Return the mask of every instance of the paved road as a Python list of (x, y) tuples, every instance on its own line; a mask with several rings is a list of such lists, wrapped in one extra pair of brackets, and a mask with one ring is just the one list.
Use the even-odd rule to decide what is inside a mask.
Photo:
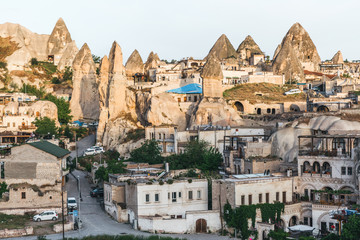
[[(91, 235), (97, 235), (104, 234), (113, 235), (126, 234), (148, 236), (152, 235), (152, 234), (132, 229), (131, 224), (119, 223), (112, 219), (100, 206), (100, 199), (90, 197), (89, 193), (92, 185), (90, 184), (86, 173), (78, 170), (76, 170), (72, 173), (77, 177), (79, 176), (81, 193), (83, 201), (79, 201), (79, 193), (76, 180), (70, 173), (68, 181), (66, 184), (66, 189), (68, 193), (68, 197), (76, 197), (78, 202), (80, 217), (82, 221), (82, 229), (68, 232), (64, 233), (66, 238), (79, 238)], [(164, 234), (160, 236), (169, 236), (194, 240), (206, 240), (229, 239), (231, 238), (218, 236), (214, 234)], [(83, 139), (78, 143), (79, 153), (94, 144), (95, 139), (94, 134)], [(62, 239), (62, 233), (60, 234), (54, 234), (46, 236), (49, 239)], [(14, 238), (17, 239), (36, 239), (36, 237), (32, 236), (30, 237)], [(77, 153), (71, 152), (72, 156), (75, 157)]]
[[(78, 154), (78, 156), (82, 156), (85, 150), (90, 147), (94, 145), (95, 143), (95, 135), (90, 135), (86, 137), (77, 142)], [(76, 156), (76, 151), (72, 151), (70, 155), (73, 158), (77, 157)]]

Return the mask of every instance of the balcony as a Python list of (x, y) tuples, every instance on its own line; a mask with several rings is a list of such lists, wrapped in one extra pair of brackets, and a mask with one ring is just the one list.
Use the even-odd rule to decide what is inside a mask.
[(36, 126), (32, 125), (22, 125), (18, 127), (20, 131), (21, 130), (29, 130), (36, 129)]

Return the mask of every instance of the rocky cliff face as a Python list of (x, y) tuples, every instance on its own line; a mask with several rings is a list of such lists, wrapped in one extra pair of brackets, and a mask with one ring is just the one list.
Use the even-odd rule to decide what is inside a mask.
[(251, 54), (262, 54), (262, 52), (260, 48), (249, 34), (240, 45), (236, 51), (239, 55), (240, 59), (245, 60), (249, 60), (249, 59), (251, 56)]
[(72, 41), (71, 36), (62, 18), (59, 18), (55, 25), (55, 26), (51, 34), (47, 43), (47, 51), (48, 55), (57, 55), (62, 53), (65, 49), (67, 44), (71, 43)]
[(76, 56), (73, 62), (73, 88), (72, 97), (70, 103), (70, 107), (74, 120), (80, 119), (97, 120), (99, 117), (99, 95), (97, 82), (96, 75), (96, 69), (95, 64), (93, 61), (91, 52), (87, 44), (85, 43), (80, 50)]
[(209, 57), (203, 68), (201, 74), (202, 79), (203, 77), (203, 96), (206, 97), (215, 97), (222, 98), (222, 83), (223, 75), (220, 63), (217, 59), (216, 57), (212, 56), (210, 57)]
[(73, 60), (78, 50), (75, 43), (71, 38), (70, 34), (63, 20), (60, 18), (57, 22), (51, 34), (52, 35), (40, 34), (34, 33), (19, 24), (8, 23), (0, 24), (0, 37), (4, 38), (9, 37), (15, 42), (18, 44), (18, 49), (12, 54), (6, 58), (8, 66), (7, 67), (9, 71), (16, 70), (23, 70), (24, 66), (27, 66), (32, 58), (36, 58), (41, 61), (47, 61), (48, 55), (55, 55), (55, 65), (60, 64), (59, 69), (62, 70), (66, 66), (71, 66)]
[(145, 61), (144, 67), (145, 73), (150, 69), (154, 68), (158, 68), (157, 67), (160, 62), (160, 60), (157, 54), (155, 54), (152, 52), (151, 52), (148, 57), (146, 63)]
[(218, 59), (221, 60), (226, 59), (232, 57), (236, 58), (238, 55), (233, 46), (225, 34), (222, 34), (215, 43), (211, 49), (208, 54), (205, 58), (205, 60), (207, 60), (211, 57), (209, 56), (214, 56)]
[(126, 71), (126, 75), (131, 78), (134, 74), (139, 73), (143, 74), (144, 72), (144, 64), (142, 59), (138, 51), (135, 49), (130, 56), (127, 61), (125, 67)]
[(49, 38), (49, 35), (42, 35), (34, 33), (22, 26), (18, 24), (8, 23), (0, 24), (0, 37), (5, 38), (10, 37), (10, 39), (18, 44), (18, 49), (13, 53), (10, 56), (6, 57), (7, 67), (9, 71), (16, 70), (22, 70), (23, 66), (27, 65), (32, 58), (42, 59), (46, 59), (47, 55), (46, 48), (47, 42)]
[(275, 73), (280, 75), (285, 74), (285, 79), (287, 80), (291, 79), (293, 82), (293, 80), (302, 81), (304, 78), (304, 73), (302, 65), (295, 52), (290, 42), (285, 42), (283, 46), (280, 49), (278, 55), (277, 53), (277, 57), (273, 63), (273, 70)]
[(332, 61), (332, 63), (335, 64), (342, 64), (344, 63), (343, 56), (340, 50), (333, 56)]
[[(294, 59), (294, 55), (301, 62), (302, 68), (310, 71), (319, 71), (319, 65), (321, 61), (320, 57), (314, 44), (309, 35), (306, 31), (299, 23), (295, 23), (290, 29), (285, 36), (282, 41), (282, 42), (275, 52), (273, 64), (275, 66), (274, 73), (279, 74), (285, 73), (286, 75), (290, 75), (290, 72), (298, 72), (297, 65), (299, 64), (295, 63), (296, 64), (291, 63), (283, 64), (291, 59)], [(280, 66), (286, 66), (286, 68), (278, 67)], [(296, 69), (292, 69), (293, 65)], [(293, 51), (289, 50), (290, 47)], [(285, 48), (285, 50), (281, 49)]]

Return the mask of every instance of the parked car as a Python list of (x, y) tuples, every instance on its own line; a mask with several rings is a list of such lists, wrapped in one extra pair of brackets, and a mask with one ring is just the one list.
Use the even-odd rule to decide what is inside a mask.
[(87, 123), (83, 123), (82, 127), (84, 128), (88, 128), (88, 124)]
[(284, 93), (286, 95), (298, 94), (302, 92), (301, 91), (300, 89), (292, 89)]
[(44, 212), (43, 212), (34, 216), (33, 219), (33, 220), (38, 222), (41, 221), (47, 220), (51, 220), (55, 221), (58, 220), (58, 214), (54, 211), (46, 211)]
[(93, 197), (103, 197), (104, 193), (104, 192), (103, 188), (96, 188), (90, 191), (90, 196)]
[(85, 150), (83, 156), (91, 156), (97, 154), (95, 149), (88, 148), (90, 149)]
[(104, 147), (95, 146), (93, 146), (87, 149), (88, 150), (95, 150), (96, 154), (103, 153), (105, 152), (103, 148)]
[(67, 202), (67, 208), (71, 210), (73, 209), (77, 209), (77, 203), (75, 198), (73, 197), (68, 197)]

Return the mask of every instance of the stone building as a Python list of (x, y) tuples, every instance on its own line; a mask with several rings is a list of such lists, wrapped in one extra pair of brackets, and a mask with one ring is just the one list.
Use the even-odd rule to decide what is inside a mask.
[(222, 83), (223, 75), (220, 63), (216, 58), (212, 57), (210, 57), (204, 66), (204, 67), (201, 73), (201, 77), (203, 78), (203, 96), (205, 97), (218, 98), (222, 98)]
[[(1, 171), (1, 176), (0, 181), (4, 181), (8, 186), (9, 193), (0, 200), (0, 212), (8, 214), (20, 214), (37, 212), (41, 212), (47, 210), (54, 210), (61, 213), (61, 199), (63, 178), (66, 173), (63, 169), (66, 169), (66, 158), (70, 152), (46, 141), (39, 141), (15, 147), (8, 149), (2, 150), (3, 157), (0, 161)], [(66, 199), (66, 192), (64, 192), (64, 199)]]

